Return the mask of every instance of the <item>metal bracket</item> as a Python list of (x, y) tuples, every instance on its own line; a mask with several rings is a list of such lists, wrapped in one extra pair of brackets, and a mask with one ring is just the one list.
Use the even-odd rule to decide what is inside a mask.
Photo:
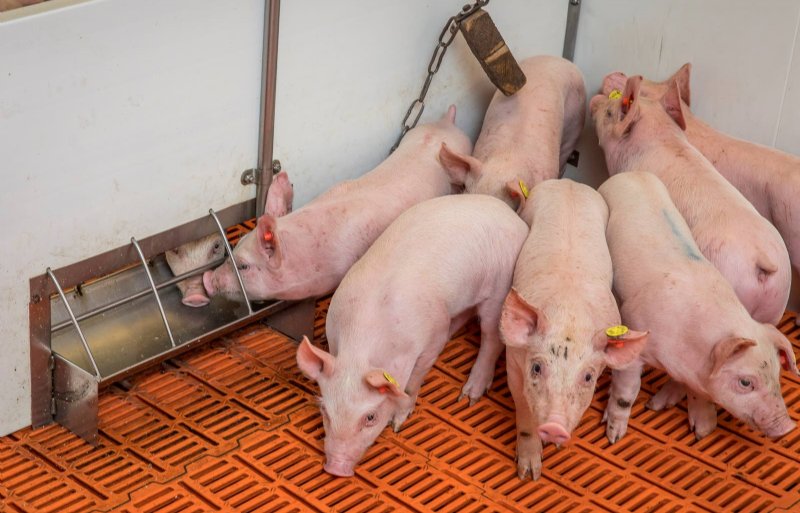
[[(241, 184), (246, 186), (247, 185), (257, 185), (261, 183), (261, 179), (262, 175), (260, 168), (252, 168), (244, 171), (241, 176)], [(276, 159), (272, 161), (272, 171), (274, 175), (280, 172), (282, 168), (281, 162)]]
[(574, 60), (574, 56), (577, 34), (579, 18), (581, 6), (581, 0), (568, 0), (568, 8), (564, 43), (562, 55), (565, 59), (572, 61)]

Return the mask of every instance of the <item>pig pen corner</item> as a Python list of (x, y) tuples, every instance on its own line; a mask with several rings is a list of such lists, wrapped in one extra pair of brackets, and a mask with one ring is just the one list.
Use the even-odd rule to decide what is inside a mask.
[[(515, 449), (514, 405), (500, 364), (490, 391), (473, 406), (457, 398), (479, 346), (478, 324), (469, 323), (448, 345), (421, 388), (416, 410), (397, 434), (386, 428), (349, 478), (337, 478), (323, 471), (323, 421), (313, 401), (318, 391), (301, 375), (294, 358), (296, 345), (291, 339), (259, 323), (245, 328), (108, 389), (99, 398), (99, 444), (93, 448), (59, 425), (23, 430), (0, 439), (0, 506), (7, 512), (196, 511), (420, 511), (443, 512), (478, 511), (546, 511), (561, 512), (796, 511), (800, 501), (800, 434), (796, 431), (773, 443), (722, 411), (717, 431), (698, 442), (688, 426), (685, 401), (669, 411), (653, 412), (643, 406), (667, 379), (661, 371), (649, 370), (642, 378), (642, 393), (634, 404), (627, 436), (610, 446), (601, 419), (608, 397), (609, 375), (601, 377), (590, 407), (575, 431), (574, 443), (559, 449), (552, 445), (545, 446), (542, 478), (519, 480), (513, 458)], [(793, 419), (800, 419), (800, 379), (786, 374), (782, 390)], [(317, 302), (313, 343), (325, 346), (324, 324), (329, 298)], [(778, 326), (800, 350), (800, 330), (789, 313)]]

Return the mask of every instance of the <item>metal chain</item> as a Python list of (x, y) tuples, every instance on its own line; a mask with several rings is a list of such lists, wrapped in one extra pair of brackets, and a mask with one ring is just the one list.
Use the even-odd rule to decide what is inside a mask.
[[(407, 132), (416, 126), (425, 108), (425, 98), (433, 78), (438, 71), (448, 47), (453, 41), (463, 20), (484, 6), (488, 4), (490, 0), (477, 0), (473, 5), (465, 4), (459, 13), (449, 18), (440, 34), (438, 43), (429, 62), (427, 74), (419, 95), (410, 105), (401, 124), (401, 132), (396, 142), (390, 150), (390, 154), (397, 148)], [(413, 122), (408, 123), (413, 114)]]

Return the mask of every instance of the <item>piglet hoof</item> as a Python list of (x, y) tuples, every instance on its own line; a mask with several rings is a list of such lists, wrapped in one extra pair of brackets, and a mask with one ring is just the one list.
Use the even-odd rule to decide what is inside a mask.
[(646, 407), (654, 411), (660, 411), (664, 409), (673, 407), (685, 397), (686, 397), (686, 391), (683, 385), (673, 380), (669, 380), (646, 404)]
[(459, 396), (459, 402), (464, 396), (469, 397), (470, 406), (474, 405), (490, 388), (493, 376), (483, 377), (473, 369), (467, 381), (463, 387)]
[(606, 432), (607, 438), (610, 444), (614, 444), (623, 438), (626, 433), (627, 429), (627, 419), (620, 420), (619, 419), (615, 420), (607, 420)]
[(716, 406), (712, 402), (700, 399), (693, 395), (689, 395), (687, 403), (690, 429), (694, 431), (696, 439), (699, 440), (711, 433), (716, 428), (717, 422), (717, 413)]
[(691, 415), (689, 418), (690, 430), (694, 432), (696, 440), (700, 440), (714, 431), (716, 427), (716, 416), (715, 414), (713, 420), (704, 418), (694, 419)]
[(482, 395), (482, 393), (477, 395), (478, 396), (473, 396), (472, 393), (468, 392), (467, 391), (462, 389), (462, 391), (459, 395), (457, 399), (458, 403), (459, 402), (466, 397), (470, 398), (469, 399), (469, 406), (473, 406), (474, 404), (478, 402), (478, 401)]
[(541, 455), (532, 454), (530, 455), (525, 455), (517, 454), (517, 475), (520, 480), (525, 480), (528, 475), (530, 474), (532, 480), (535, 481), (541, 477), (541, 470), (542, 466), (541, 459)]

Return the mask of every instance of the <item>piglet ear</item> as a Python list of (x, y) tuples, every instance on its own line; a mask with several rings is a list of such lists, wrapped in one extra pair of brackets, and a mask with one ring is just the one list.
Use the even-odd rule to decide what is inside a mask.
[(259, 246), (266, 256), (268, 265), (274, 269), (280, 266), (282, 257), (277, 227), (277, 219), (268, 213), (266, 213), (257, 219), (256, 235)]
[(365, 374), (364, 379), (366, 384), (382, 394), (401, 399), (407, 399), (408, 395), (401, 389), (396, 379), (383, 369), (373, 369)]
[(266, 202), (265, 212), (274, 217), (280, 217), (289, 213), (292, 211), (293, 195), (293, 187), (285, 170), (281, 172), (274, 176), (268, 190)]
[(800, 372), (797, 366), (795, 354), (791, 344), (787, 338), (776, 328), (774, 326), (768, 325), (768, 329), (770, 329), (770, 339), (772, 343), (776, 348), (778, 352), (779, 360), (783, 369), (791, 372), (796, 375), (800, 376)]
[(448, 108), (447, 112), (442, 116), (442, 120), (447, 120), (451, 123), (454, 124), (456, 119), (456, 106), (452, 103)]
[(724, 365), (741, 356), (748, 349), (757, 345), (754, 340), (743, 338), (729, 338), (717, 342), (713, 348), (711, 354), (711, 371), (710, 376), (714, 376), (721, 370)]
[(690, 99), (690, 77), (692, 65), (687, 62), (677, 71), (676, 71), (669, 80), (677, 82), (681, 99), (685, 102), (687, 106), (691, 106)]
[(529, 191), (526, 184), (521, 180), (511, 180), (506, 183), (506, 192), (517, 205), (516, 212), (521, 213), (525, 206), (529, 195)]
[(629, 365), (637, 359), (644, 348), (650, 331), (642, 332), (628, 329), (624, 334), (612, 336), (608, 335), (606, 330), (601, 331), (598, 335), (601, 345), (604, 345), (605, 364), (612, 369), (618, 369), (623, 368)]
[(682, 108), (681, 95), (678, 84), (676, 80), (670, 80), (666, 94), (662, 97), (661, 102), (664, 109), (682, 130), (686, 131), (686, 124)]
[(546, 320), (543, 313), (529, 304), (525, 300), (513, 287), (505, 299), (503, 306), (500, 321), (500, 330), (501, 338), (508, 347), (527, 347), (530, 338), (535, 332), (543, 332), (546, 328)]
[(622, 119), (616, 128), (617, 136), (623, 136), (627, 134), (633, 126), (641, 117), (640, 102), (640, 92), (643, 78), (640, 74), (627, 79), (624, 91), (620, 100), (621, 104)]
[(303, 374), (313, 381), (318, 381), (322, 378), (330, 377), (333, 373), (335, 361), (335, 357), (321, 349), (314, 347), (304, 335), (303, 339), (298, 347), (296, 357), (298, 365)]
[(439, 154), (439, 160), (441, 164), (445, 169), (450, 177), (451, 181), (454, 185), (465, 186), (468, 177), (471, 176), (473, 180), (477, 180), (481, 172), (481, 162), (472, 156), (460, 154), (453, 151), (443, 142)]

